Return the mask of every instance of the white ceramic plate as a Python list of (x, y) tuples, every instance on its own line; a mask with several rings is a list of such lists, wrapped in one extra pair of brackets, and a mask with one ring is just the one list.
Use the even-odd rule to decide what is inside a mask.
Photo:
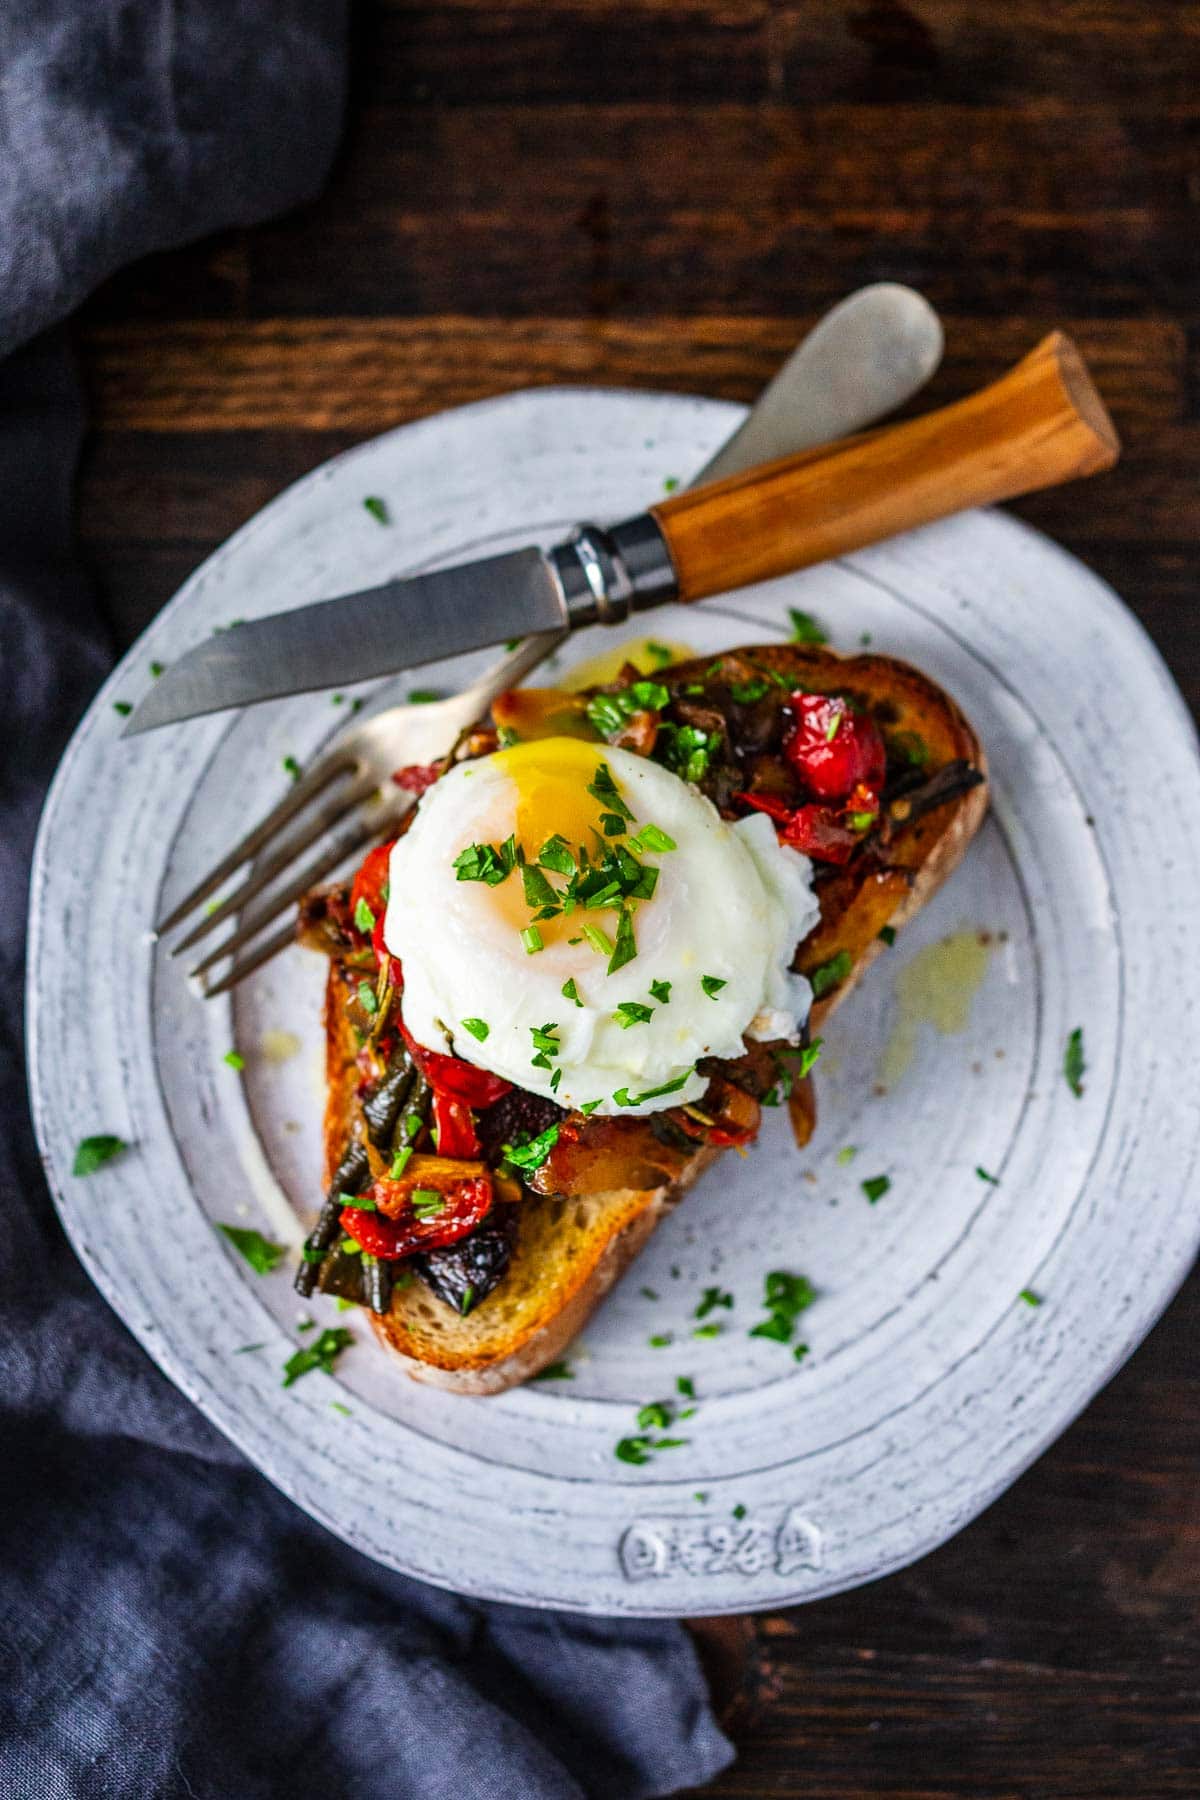
[[(64, 1224), (91, 1275), (162, 1369), (296, 1502), (369, 1556), (452, 1589), (519, 1602), (633, 1614), (734, 1612), (810, 1599), (875, 1577), (929, 1551), (979, 1512), (1061, 1432), (1151, 1327), (1190, 1265), (1197, 1244), (1198, 1040), (1195, 935), (1200, 809), (1191, 725), (1155, 651), (1113, 594), (1071, 557), (1002, 515), (972, 514), (802, 577), (653, 617), (652, 633), (707, 651), (786, 635), (789, 604), (817, 613), (843, 648), (859, 644), (911, 659), (959, 698), (992, 758), (994, 811), (961, 869), (835, 1019), (818, 1075), (821, 1124), (803, 1155), (777, 1113), (746, 1160), (729, 1155), (668, 1222), (586, 1330), (574, 1378), (479, 1401), (414, 1386), (387, 1362), (362, 1322), (335, 1375), (279, 1385), (300, 1317), (346, 1324), (328, 1300), (298, 1304), (287, 1271), (257, 1278), (212, 1229), (218, 1219), (297, 1239), (317, 1200), (322, 960), (293, 949), (228, 1003), (198, 1001), (149, 926), (284, 789), (283, 757), (311, 758), (347, 716), (319, 695), (122, 742), (113, 701), (137, 699), (150, 672), (210, 629), (451, 557), (557, 536), (576, 517), (627, 515), (705, 459), (738, 418), (730, 406), (640, 393), (542, 390), (444, 415), (382, 437), (321, 468), (269, 506), (195, 574), (109, 681), (81, 726), (56, 778), (37, 847), (30, 946), (30, 1062), (37, 1129)], [(700, 1398), (685, 1445), (635, 1469), (612, 1454), (641, 1403), (669, 1395), (686, 1374)], [(807, 1273), (821, 1294), (803, 1320), (809, 1358), (750, 1334), (769, 1268)], [(979, 980), (968, 1014), (946, 1033), (913, 1015), (948, 937)], [(120, 1134), (135, 1148), (85, 1181), (70, 1174), (76, 1141), (97, 1131)], [(692, 1336), (701, 1290), (714, 1282), (736, 1297), (715, 1340)], [(1064, 1044), (1082, 1025), (1088, 1070), (1081, 1100), (1062, 1077)], [(446, 688), (483, 665), (478, 656), (413, 677)], [(361, 506), (365, 494), (385, 496), (394, 524), (384, 530)], [(872, 1206), (859, 1183), (882, 1172), (892, 1187)], [(568, 646), (571, 661), (596, 652), (592, 633)], [(242, 1077), (221, 1061), (235, 1044), (248, 1062)]]

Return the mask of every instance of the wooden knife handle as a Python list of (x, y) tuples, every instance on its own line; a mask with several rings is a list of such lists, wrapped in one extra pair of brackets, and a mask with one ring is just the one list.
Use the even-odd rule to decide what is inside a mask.
[(969, 507), (990, 504), (1110, 468), (1119, 457), (1119, 436), (1076, 347), (1064, 333), (1054, 332), (995, 383), (949, 406), (913, 420), (885, 427), (678, 495), (651, 509), (673, 557), (682, 601), (692, 601), (816, 564)]

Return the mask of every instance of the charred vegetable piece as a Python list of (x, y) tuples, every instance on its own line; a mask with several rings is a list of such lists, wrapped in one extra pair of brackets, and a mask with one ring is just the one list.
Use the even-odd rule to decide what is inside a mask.
[(390, 1263), (364, 1253), (357, 1259), (362, 1265), (362, 1285), (366, 1304), (372, 1312), (381, 1315), (386, 1314), (390, 1305), (393, 1285), (393, 1271)]
[(303, 1256), (294, 1284), (296, 1291), (306, 1298), (321, 1284), (321, 1256), (329, 1252), (339, 1239), (341, 1231), (340, 1220), (345, 1195), (359, 1193), (370, 1175), (366, 1146), (354, 1139), (348, 1146), (333, 1176), (318, 1221), (305, 1243)]
[(493, 1164), (499, 1161), (504, 1143), (529, 1141), (541, 1135), (551, 1125), (566, 1118), (565, 1112), (553, 1101), (514, 1087), (507, 1095), (478, 1114), (476, 1127), (484, 1158)]
[(457, 1242), (414, 1258), (414, 1267), (436, 1296), (459, 1312), (463, 1311), (465, 1302), (472, 1308), (478, 1305), (504, 1277), (512, 1257), (517, 1229), (517, 1208), (505, 1205), (496, 1207), (482, 1225)]
[(383, 1078), (361, 1104), (370, 1143), (382, 1154), (387, 1154), (392, 1145), (401, 1113), (409, 1099), (417, 1079), (417, 1070), (405, 1045), (400, 1044), (393, 1056)]

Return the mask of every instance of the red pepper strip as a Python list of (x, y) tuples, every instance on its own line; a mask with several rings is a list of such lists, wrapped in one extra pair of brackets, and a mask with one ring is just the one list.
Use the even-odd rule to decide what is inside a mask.
[[(409, 1183), (399, 1218), (347, 1205), (339, 1215), (343, 1229), (366, 1253), (391, 1261), (421, 1250), (430, 1250), (459, 1240), (483, 1221), (493, 1204), (493, 1184), (490, 1176), (470, 1176), (439, 1191), (443, 1203), (439, 1211), (419, 1218), (410, 1204), (413, 1184)], [(373, 1184), (367, 1195), (379, 1205), (381, 1201), (394, 1206), (394, 1193), (401, 1185), (385, 1177)]]
[(402, 1021), (401, 1032), (415, 1062), (430, 1084), (436, 1094), (445, 1093), (471, 1107), (483, 1108), (491, 1105), (511, 1091), (512, 1083), (453, 1056), (432, 1051), (417, 1043)]
[(841, 865), (846, 863), (862, 841), (862, 835), (842, 825), (840, 809), (810, 803), (794, 809), (773, 797), (740, 792), (733, 796), (734, 800), (767, 814), (780, 823), (780, 840), (817, 860)]
[(471, 1108), (449, 1093), (435, 1090), (433, 1102), (433, 1119), (435, 1140), (438, 1156), (458, 1159), (477, 1159), (481, 1153)]
[(427, 765), (409, 765), (395, 771), (391, 778), (395, 785), (405, 791), (418, 795), (422, 794), (438, 780), (442, 771), (441, 763)]
[(797, 691), (789, 696), (794, 721), (784, 743), (784, 753), (817, 800), (832, 801), (845, 799), (859, 782), (874, 788), (880, 787), (885, 773), (886, 749), (879, 728), (868, 714), (852, 714), (843, 698)]

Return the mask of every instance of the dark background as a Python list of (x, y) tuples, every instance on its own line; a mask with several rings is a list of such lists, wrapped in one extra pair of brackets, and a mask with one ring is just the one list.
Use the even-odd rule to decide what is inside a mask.
[[(1016, 507), (1112, 581), (1159, 643), (1194, 709), (1200, 700), (1195, 604), (1200, 542), (1200, 6), (1131, 0), (919, 0), (919, 4), (689, 0), (391, 0), (357, 12), (350, 125), (329, 191), (287, 220), (148, 261), (109, 284), (85, 309), (76, 332), (95, 418), (83, 481), (82, 538), (124, 647), (204, 555), (285, 484), (340, 448), (424, 412), (525, 385), (564, 381), (646, 385), (749, 400), (818, 311), (860, 283), (889, 277), (917, 285), (945, 316), (948, 357), (927, 401), (948, 399), (991, 378), (1054, 324), (1075, 334), (1124, 435), (1125, 457), (1115, 474)], [(708, 1794), (822, 1800), (1195, 1795), (1200, 1789), (1200, 1378), (1200, 1289), (1193, 1278), (1144, 1349), (1053, 1450), (977, 1523), (919, 1565), (870, 1588), (787, 1613), (699, 1628), (741, 1760)]]

